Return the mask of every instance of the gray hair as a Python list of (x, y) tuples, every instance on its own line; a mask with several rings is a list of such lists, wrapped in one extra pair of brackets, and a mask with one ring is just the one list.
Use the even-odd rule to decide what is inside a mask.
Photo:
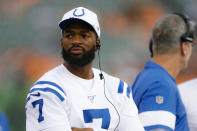
[(164, 54), (169, 53), (171, 54), (176, 52), (180, 47), (181, 40), (181, 36), (187, 32), (187, 27), (185, 21), (179, 16), (175, 14), (168, 14), (159, 19), (153, 28), (152, 32), (153, 50), (154, 54)]

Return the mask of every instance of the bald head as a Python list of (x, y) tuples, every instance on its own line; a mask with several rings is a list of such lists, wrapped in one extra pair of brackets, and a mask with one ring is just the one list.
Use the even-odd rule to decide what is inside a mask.
[(173, 14), (169, 14), (159, 19), (153, 28), (152, 32), (153, 50), (153, 51), (155, 55), (160, 54), (171, 54), (175, 53), (179, 50), (181, 41), (181, 36), (187, 32), (187, 26), (184, 20), (179, 15)]

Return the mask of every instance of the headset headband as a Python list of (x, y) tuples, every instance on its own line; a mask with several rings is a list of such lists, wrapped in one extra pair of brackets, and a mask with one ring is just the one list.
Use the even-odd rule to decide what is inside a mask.
[(191, 24), (190, 26), (191, 21), (190, 17), (187, 15), (179, 13), (175, 13), (173, 14), (177, 15), (183, 19), (186, 25), (186, 31), (181, 37), (181, 42), (192, 42), (192, 44), (194, 40), (192, 39), (194, 39), (194, 35), (191, 30)]

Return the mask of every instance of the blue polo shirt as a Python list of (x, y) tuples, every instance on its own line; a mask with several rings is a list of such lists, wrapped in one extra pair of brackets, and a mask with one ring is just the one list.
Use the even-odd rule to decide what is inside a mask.
[(134, 100), (138, 108), (139, 112), (139, 116), (142, 123), (145, 129), (145, 130), (149, 130), (153, 129), (160, 128), (164, 129), (168, 131), (189, 131), (187, 120), (186, 112), (180, 96), (178, 90), (175, 79), (162, 67), (158, 64), (155, 63), (151, 61), (148, 61), (145, 65), (145, 67), (143, 71), (137, 76), (135, 81), (133, 85), (132, 86), (132, 91)]
[(9, 124), (8, 120), (4, 113), (0, 112), (0, 131), (10, 131)]

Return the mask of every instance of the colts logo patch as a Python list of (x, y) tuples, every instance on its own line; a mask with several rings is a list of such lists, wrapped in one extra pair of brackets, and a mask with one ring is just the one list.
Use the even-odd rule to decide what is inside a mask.
[(162, 96), (156, 96), (156, 103), (159, 104), (163, 104), (164, 100), (164, 97)]
[(84, 15), (85, 13), (84, 9), (79, 10), (75, 9), (73, 13), (73, 16), (80, 17)]

